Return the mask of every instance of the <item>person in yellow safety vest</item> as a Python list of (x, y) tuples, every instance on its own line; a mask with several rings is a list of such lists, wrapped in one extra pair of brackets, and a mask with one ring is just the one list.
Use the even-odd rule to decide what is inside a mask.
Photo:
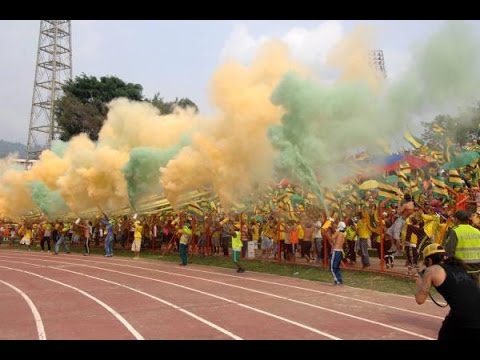
[(241, 257), (241, 250), (243, 246), (243, 244), (241, 240), (241, 233), (239, 230), (239, 226), (235, 224), (235, 229), (236, 230), (231, 233), (232, 239), (232, 259), (237, 268), (237, 273), (241, 273), (245, 272), (245, 270), (242, 266), (239, 261)]
[(455, 256), (464, 262), (467, 272), (480, 287), (480, 231), (469, 224), (470, 213), (464, 210), (460, 210), (455, 213), (455, 217), (458, 225), (454, 227), (447, 237), (444, 247), (448, 256)]

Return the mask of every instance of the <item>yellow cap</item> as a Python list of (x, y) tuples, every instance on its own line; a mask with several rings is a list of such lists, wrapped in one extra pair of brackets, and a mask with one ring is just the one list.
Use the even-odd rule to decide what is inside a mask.
[(425, 247), (423, 251), (423, 257), (424, 259), (427, 257), (437, 253), (445, 253), (445, 252), (444, 248), (440, 245), (436, 243), (434, 243)]

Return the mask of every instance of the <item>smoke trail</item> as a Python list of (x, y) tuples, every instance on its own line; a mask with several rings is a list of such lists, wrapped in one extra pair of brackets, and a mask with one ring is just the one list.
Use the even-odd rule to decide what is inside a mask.
[(56, 217), (64, 213), (69, 210), (59, 191), (51, 191), (45, 184), (40, 181), (34, 181), (29, 184), (31, 190), (33, 202), (48, 216), (48, 218), (52, 220)]
[(270, 180), (272, 174), (273, 152), (265, 134), (268, 127), (279, 122), (283, 111), (271, 103), (269, 99), (273, 89), (284, 74), (289, 70), (302, 71), (299, 65), (294, 64), (290, 58), (286, 46), (277, 42), (272, 42), (265, 45), (249, 68), (234, 62), (225, 63), (214, 75), (212, 86), (212, 99), (220, 111), (218, 116), (192, 136), (192, 145), (185, 148), (161, 170), (162, 176), (160, 180), (170, 202), (174, 204), (182, 193), (204, 186), (212, 186), (226, 208), (250, 192), (254, 183)]

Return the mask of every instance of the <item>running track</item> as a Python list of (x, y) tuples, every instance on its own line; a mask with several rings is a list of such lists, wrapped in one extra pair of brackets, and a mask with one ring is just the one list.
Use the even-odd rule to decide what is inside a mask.
[(449, 308), (440, 308), (429, 301), (421, 306), (416, 304), (413, 296), (403, 296), (324, 283), (253, 272), (238, 274), (232, 269), (192, 265), (182, 267), (172, 262), (95, 256), (85, 257), (78, 254), (53, 254), (10, 250), (0, 250), (0, 296), (2, 300), (0, 308), (0, 339), (230, 339), (319, 339), (394, 339), (423, 340), (434, 339)]

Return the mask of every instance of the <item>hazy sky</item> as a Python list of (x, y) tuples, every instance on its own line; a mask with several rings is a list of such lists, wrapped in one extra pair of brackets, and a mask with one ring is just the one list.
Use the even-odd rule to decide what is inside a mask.
[[(272, 38), (282, 39), (288, 44), (294, 56), (320, 73), (324, 70), (325, 55), (335, 42), (360, 24), (369, 25), (376, 31), (375, 48), (384, 50), (386, 68), (389, 79), (399, 77), (410, 59), (409, 55), (413, 46), (423, 41), (441, 25), (442, 21), (282, 21), (275, 20), (263, 21), (105, 21), (86, 21), (72, 20), (73, 76), (83, 74), (99, 76), (114, 75), (127, 82), (137, 83), (143, 86), (145, 96), (152, 97), (157, 91), (167, 100), (172, 100), (176, 97), (188, 97), (198, 105), (201, 112), (211, 113), (215, 110), (209, 103), (209, 82), (215, 70), (225, 58), (233, 57), (247, 64), (261, 43)], [(0, 48), (4, 49), (0, 58), (0, 139), (16, 142), (26, 143), (32, 95), (39, 27), (39, 21), (2, 21), (0, 23)], [(476, 31), (480, 33), (480, 21), (473, 21)]]

